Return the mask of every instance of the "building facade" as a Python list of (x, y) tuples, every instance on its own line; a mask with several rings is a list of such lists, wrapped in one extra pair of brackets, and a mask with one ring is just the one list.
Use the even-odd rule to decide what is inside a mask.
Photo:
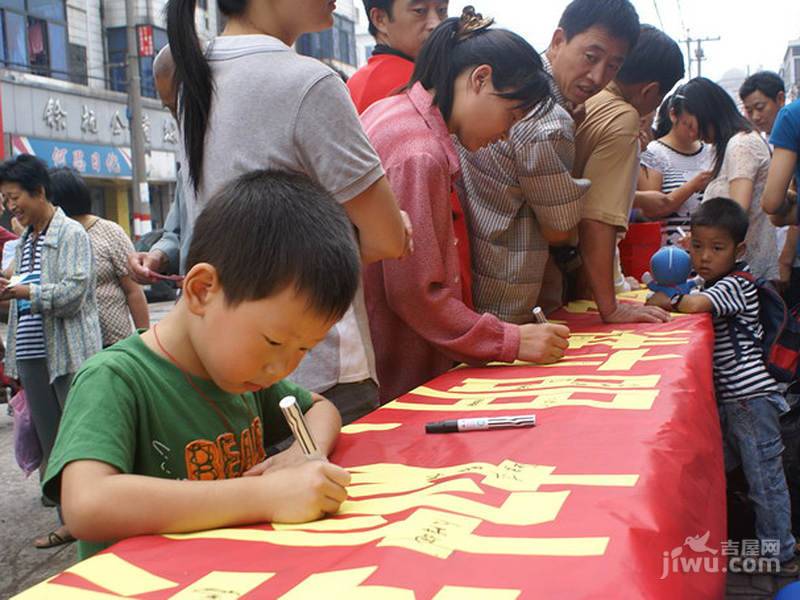
[(800, 39), (789, 42), (780, 71), (781, 76), (784, 80), (786, 89), (787, 103), (800, 98)]
[[(4, 157), (25, 152), (35, 154), (52, 166), (68, 166), (74, 168), (86, 178), (92, 192), (93, 212), (116, 222), (131, 234), (140, 234), (162, 225), (172, 199), (176, 177), (176, 159), (179, 140), (177, 124), (156, 98), (152, 67), (154, 55), (166, 44), (166, 30), (163, 11), (166, 0), (134, 0), (137, 40), (143, 102), (143, 121), (149, 189), (151, 222), (134, 226), (131, 195), (131, 163), (129, 111), (127, 105), (127, 38), (125, 32), (125, 0), (0, 0), (0, 100)], [(209, 37), (217, 30), (216, 3), (212, 0), (198, 0), (196, 23), (200, 36)]]
[(295, 45), (297, 52), (301, 54), (314, 57), (329, 65), (345, 77), (351, 76), (360, 65), (356, 39), (356, 27), (362, 17), (362, 11), (355, 4), (354, 0), (337, 0), (337, 6), (334, 16), (334, 23), (333, 27), (324, 31), (300, 36)]

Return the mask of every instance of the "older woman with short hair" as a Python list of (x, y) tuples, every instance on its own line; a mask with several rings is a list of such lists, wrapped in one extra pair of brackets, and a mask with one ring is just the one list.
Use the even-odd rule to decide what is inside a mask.
[[(85, 360), (101, 349), (101, 338), (95, 299), (95, 274), (90, 240), (83, 228), (50, 202), (50, 177), (45, 163), (32, 155), (20, 155), (0, 165), (0, 191), (8, 208), (25, 229), (15, 254), (14, 275), (11, 279), (0, 278), (1, 299), (11, 299), (5, 368), (8, 376), (18, 376), (25, 390), (31, 416), (39, 438), (45, 464), (54, 444), (62, 412), (73, 376)], [(74, 540), (64, 525), (34, 543), (37, 547), (47, 548)]]

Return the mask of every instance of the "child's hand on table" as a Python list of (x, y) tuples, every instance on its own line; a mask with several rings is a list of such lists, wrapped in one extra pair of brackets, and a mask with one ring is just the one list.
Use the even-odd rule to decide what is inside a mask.
[(650, 298), (648, 298), (645, 304), (651, 306), (657, 306), (665, 310), (669, 311), (673, 310), (669, 297), (663, 292), (658, 291), (653, 294)]

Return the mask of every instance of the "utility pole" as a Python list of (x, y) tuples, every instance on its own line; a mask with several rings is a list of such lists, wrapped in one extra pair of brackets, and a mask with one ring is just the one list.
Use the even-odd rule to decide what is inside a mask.
[[(715, 37), (693, 38), (689, 35), (689, 31), (687, 28), (687, 38), (681, 42), (686, 44), (689, 76), (691, 79), (691, 65), (693, 61), (696, 65), (696, 77), (702, 77), (702, 62), (706, 59), (702, 44), (706, 42), (720, 41), (720, 36)], [(692, 52), (691, 47), (692, 43), (696, 43), (696, 48), (694, 52), (694, 59), (692, 56)]]
[(150, 219), (150, 212), (149, 189), (147, 185), (143, 125), (143, 116), (140, 83), (138, 41), (135, 20), (135, 0), (125, 0), (128, 58), (127, 62), (128, 84), (128, 103), (129, 129), (131, 145), (132, 175), (132, 191), (134, 218), (134, 236), (138, 238), (151, 230)]
[(692, 63), (691, 52), (691, 44), (692, 40), (689, 35), (689, 31), (687, 28), (687, 39), (683, 40), (686, 44), (687, 67), (688, 79), (692, 78), (691, 71), (692, 73), (691, 67)]

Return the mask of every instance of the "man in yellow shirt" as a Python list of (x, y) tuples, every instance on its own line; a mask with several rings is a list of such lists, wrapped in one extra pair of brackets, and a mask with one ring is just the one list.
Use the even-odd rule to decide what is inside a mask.
[(617, 304), (613, 276), (618, 234), (626, 232), (633, 201), (639, 167), (639, 118), (657, 109), (666, 94), (684, 74), (684, 61), (677, 43), (661, 31), (649, 25), (642, 25), (639, 40), (613, 81), (602, 91), (586, 101), (586, 117), (577, 130), (573, 176), (591, 180), (592, 184), (584, 198), (579, 229), (579, 243), (585, 279), (598, 307), (601, 316), (606, 323), (637, 322), (659, 322), (668, 320), (669, 314), (660, 308), (635, 304)]

